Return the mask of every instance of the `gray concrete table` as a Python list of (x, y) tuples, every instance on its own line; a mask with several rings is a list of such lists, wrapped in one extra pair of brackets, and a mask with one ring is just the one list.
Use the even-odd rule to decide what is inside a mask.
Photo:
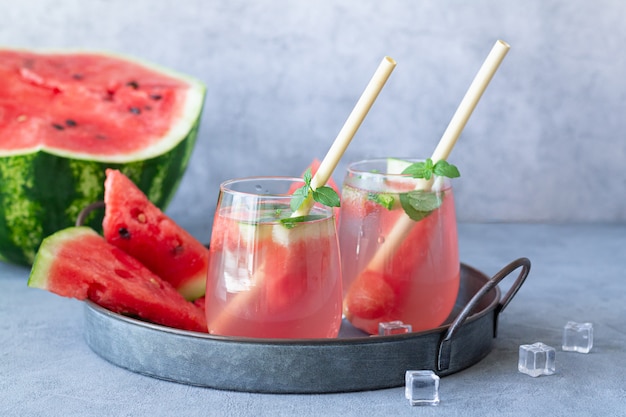
[[(531, 272), (523, 287), (500, 317), (498, 336), (492, 351), (486, 358), (468, 369), (442, 378), (440, 387), (441, 403), (438, 407), (418, 408), (410, 406), (401, 388), (341, 394), (303, 395), (270, 395), (213, 390), (159, 380), (127, 371), (105, 361), (90, 350), (83, 338), (83, 307), (81, 303), (27, 287), (28, 268), (0, 263), (0, 416), (106, 416), (240, 415), (359, 416), (373, 415), (520, 416), (626, 416), (626, 225), (460, 224), (461, 260), (491, 276), (511, 260), (524, 256), (532, 261)], [(555, 375), (536, 378), (517, 372), (518, 346), (540, 341), (557, 348)], [(568, 320), (593, 322), (595, 342), (591, 354), (581, 354), (561, 351), (562, 328)]]

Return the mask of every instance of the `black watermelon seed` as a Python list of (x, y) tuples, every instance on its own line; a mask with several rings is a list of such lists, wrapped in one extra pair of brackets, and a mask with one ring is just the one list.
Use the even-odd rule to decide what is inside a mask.
[(127, 279), (132, 277), (133, 275), (127, 270), (118, 268), (114, 268), (114, 270), (115, 274), (122, 278)]
[(150, 98), (156, 101), (160, 100), (162, 99), (162, 95), (158, 94), (152, 94), (151, 93)]
[(138, 82), (133, 80), (134, 81), (129, 81), (126, 85), (134, 89), (138, 89), (139, 87), (139, 86)]
[(137, 107), (130, 107), (129, 110), (131, 113), (136, 114), (137, 114), (137, 115), (141, 113), (141, 110)]
[(108, 138), (105, 135), (101, 134), (96, 134), (95, 138), (99, 140), (105, 140)]
[(72, 75), (72, 78), (76, 80), (82, 80), (84, 78), (82, 74), (76, 73)]
[(129, 240), (131, 237), (131, 233), (126, 229), (127, 228), (121, 227), (118, 229), (118, 233), (119, 235), (122, 239)]
[(75, 121), (72, 119), (67, 119), (65, 122), (65, 124), (69, 127), (75, 127), (77, 125), (76, 121)]
[(61, 125), (56, 123), (53, 123), (52, 125), (55, 129), (60, 130), (64, 130), (64, 126)]

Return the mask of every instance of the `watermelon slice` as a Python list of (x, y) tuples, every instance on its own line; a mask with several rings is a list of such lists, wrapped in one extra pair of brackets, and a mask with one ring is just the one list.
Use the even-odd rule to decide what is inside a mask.
[(154, 273), (172, 285), (188, 300), (194, 300), (204, 295), (205, 291), (209, 252), (207, 248), (150, 202), (143, 192), (129, 179), (118, 170), (107, 169), (105, 185), (105, 214), (103, 222), (103, 232), (106, 240), (138, 260)]
[(62, 296), (82, 300), (88, 299), (110, 311), (139, 318), (162, 325), (191, 331), (206, 332), (206, 320), (203, 310), (185, 299), (169, 284), (144, 267), (140, 262), (108, 243), (92, 229), (87, 227), (71, 227), (55, 233), (44, 239), (35, 259), (28, 282), (29, 287), (44, 289)]
[[(94, 52), (71, 52), (39, 53), (22, 50), (0, 49), (0, 260), (27, 265), (31, 264), (41, 240), (51, 233), (73, 225), (80, 211), (91, 202), (103, 200), (105, 169), (111, 167), (121, 170), (160, 208), (164, 208), (172, 197), (186, 168), (196, 140), (206, 88), (197, 80), (151, 64), (126, 57)], [(102, 213), (93, 211), (86, 224), (97, 230), (101, 229)]]

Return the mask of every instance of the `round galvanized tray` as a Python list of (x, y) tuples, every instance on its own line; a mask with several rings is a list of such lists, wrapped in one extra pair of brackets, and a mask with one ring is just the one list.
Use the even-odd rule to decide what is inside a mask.
[[(113, 313), (90, 302), (85, 303), (85, 341), (95, 353), (114, 364), (140, 374), (186, 384), (228, 390), (270, 393), (323, 393), (357, 391), (403, 386), (405, 371), (430, 369), (442, 376), (456, 372), (477, 363), (491, 351), (497, 328), (497, 318), (522, 285), (530, 269), (530, 261), (524, 257), (512, 262), (491, 278), (466, 264), (461, 264), (461, 286), (454, 311), (443, 326), (429, 331), (390, 336), (368, 336), (344, 322), (339, 337), (335, 339), (300, 339), (294, 340), (231, 338), (178, 330), (145, 322)], [(518, 268), (522, 270), (503, 298), (497, 284)]]

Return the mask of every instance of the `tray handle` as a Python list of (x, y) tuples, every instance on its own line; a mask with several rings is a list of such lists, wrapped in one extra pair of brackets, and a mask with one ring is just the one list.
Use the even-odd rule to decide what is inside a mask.
[(481, 287), (478, 292), (474, 295), (452, 323), (439, 345), (437, 360), (437, 367), (438, 371), (444, 371), (449, 368), (451, 355), (451, 341), (457, 332), (471, 313), (481, 298), (512, 272), (521, 267), (520, 273), (511, 287), (495, 308), (495, 316), (493, 334), (496, 338), (497, 330), (498, 316), (506, 307), (518, 291), (528, 275), (531, 263), (528, 258), (523, 257), (515, 260), (510, 263), (503, 268)]
[(88, 215), (93, 211), (98, 209), (102, 209), (106, 206), (105, 205), (104, 201), (98, 201), (88, 205), (82, 209), (77, 217), (75, 224), (75, 226), (83, 226)]

